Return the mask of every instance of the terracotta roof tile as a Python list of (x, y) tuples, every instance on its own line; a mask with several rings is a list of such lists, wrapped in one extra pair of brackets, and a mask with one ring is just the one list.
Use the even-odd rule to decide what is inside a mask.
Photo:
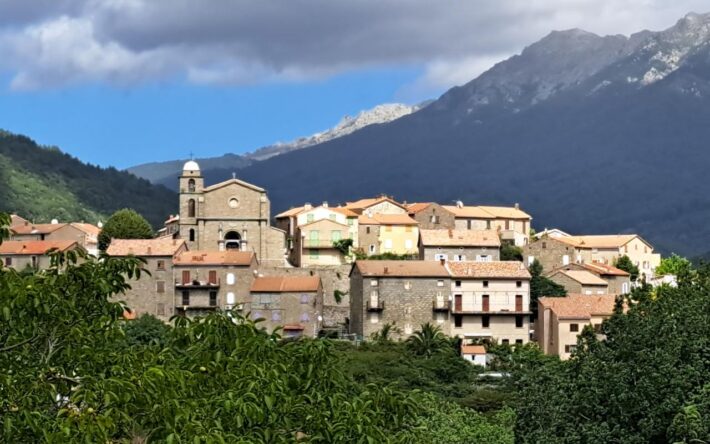
[(225, 251), (184, 251), (178, 254), (174, 261), (174, 265), (221, 265), (250, 266), (255, 256), (253, 252), (227, 250)]
[(406, 209), (402, 204), (386, 196), (382, 196), (375, 198), (369, 198), (361, 199), (357, 201), (353, 202), (348, 202), (343, 206), (346, 208), (357, 212), (361, 212), (366, 209), (372, 206), (386, 201), (391, 203), (404, 209)]
[(161, 238), (149, 239), (113, 239), (107, 250), (107, 254), (111, 256), (136, 256), (140, 257), (147, 256), (173, 256), (185, 246), (185, 241), (181, 239), (174, 239), (170, 236), (166, 236)]
[(78, 229), (91, 236), (96, 237), (100, 234), (101, 228), (92, 224), (86, 223), (71, 223), (70, 225)]
[(462, 344), (461, 349), (462, 354), (486, 354), (486, 350), (484, 346), (482, 345), (463, 345)]
[(597, 262), (583, 263), (582, 266), (589, 270), (591, 272), (600, 275), (628, 276), (631, 275), (627, 272), (618, 268), (605, 264)]
[(501, 243), (497, 231), (493, 230), (452, 230), (442, 229), (434, 230), (420, 229), (421, 242), (423, 246), (444, 246), (481, 247), (500, 247)]
[(584, 270), (573, 270), (561, 269), (563, 270), (558, 270), (552, 273), (550, 277), (554, 276), (556, 274), (563, 274), (567, 276), (577, 282), (583, 285), (608, 286), (608, 283), (594, 274), (588, 271)]
[(447, 205), (443, 207), (453, 213), (455, 217), (464, 218), (474, 218), (491, 219), (495, 219), (494, 215), (484, 210), (480, 207), (474, 206), (461, 206), (463, 207)]
[(354, 265), (363, 276), (375, 277), (376, 276), (407, 277), (449, 277), (449, 273), (444, 265), (439, 261), (429, 261), (391, 260), (358, 260)]
[(634, 234), (627, 234), (625, 235), (595, 235), (573, 236), (565, 236), (555, 238), (556, 240), (579, 248), (619, 248), (639, 236)]
[(531, 275), (525, 267), (522, 262), (514, 261), (500, 261), (482, 262), (464, 261), (462, 262), (447, 262), (447, 266), (453, 277), (466, 278), (491, 278), (530, 279)]
[(587, 295), (571, 294), (565, 297), (543, 297), (538, 300), (541, 310), (549, 309), (556, 314), (559, 319), (589, 319), (593, 316), (609, 316), (613, 314), (613, 310), (615, 305), (616, 295)]
[(56, 249), (60, 251), (65, 251), (79, 247), (78, 242), (69, 240), (47, 241), (34, 240), (32, 241), (4, 241), (0, 246), (0, 255), (42, 255), (51, 249)]
[(418, 225), (418, 222), (410, 217), (406, 214), (374, 214), (370, 216), (366, 215), (362, 215), (358, 217), (358, 223), (365, 225)]
[(415, 214), (426, 209), (427, 208), (433, 203), (430, 202), (426, 202), (422, 203), (417, 203), (407, 204), (406, 207), (409, 214)]
[(266, 191), (264, 189), (256, 185), (234, 178), (221, 182), (204, 188), (203, 192), (209, 192), (227, 186), (234, 184), (257, 191), (262, 192)]
[(305, 206), (301, 206), (299, 207), (295, 207), (285, 211), (276, 215), (275, 218), (283, 218), (288, 217), (295, 216), (302, 212), (303, 211), (305, 211)]
[(68, 225), (69, 224), (63, 223), (56, 224), (23, 224), (12, 226), (11, 229), (14, 234), (24, 235), (31, 234), (49, 234), (55, 231)]
[(497, 218), (506, 219), (531, 219), (531, 216), (518, 208), (512, 207), (490, 206), (480, 206), (480, 208), (489, 213), (493, 215)]
[(343, 207), (331, 207), (332, 210), (340, 213), (348, 217), (358, 217), (358, 213), (355, 212), (347, 208)]
[(319, 276), (265, 276), (263, 277), (257, 277), (252, 283), (250, 291), (255, 292), (315, 292), (319, 290), (321, 281)]

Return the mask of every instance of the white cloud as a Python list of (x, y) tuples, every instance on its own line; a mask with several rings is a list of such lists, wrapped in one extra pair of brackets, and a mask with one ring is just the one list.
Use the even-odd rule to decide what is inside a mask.
[(681, 0), (670, 3), (664, 0), (489, 0), (462, 2), (458, 0), (359, 1), (291, 0), (286, 3), (275, 0), (233, 0), (39, 0), (35, 2), (0, 2), (0, 69), (13, 74), (12, 89), (60, 88), (68, 85), (97, 82), (126, 86), (169, 78), (182, 78), (197, 84), (250, 84), (266, 82), (302, 82), (362, 68), (402, 66), (422, 66), (422, 77), (402, 90), (404, 96), (440, 92), (448, 87), (465, 82), (553, 30), (577, 27), (602, 34), (631, 33), (645, 28), (664, 29), (690, 10), (702, 11), (705, 1)]

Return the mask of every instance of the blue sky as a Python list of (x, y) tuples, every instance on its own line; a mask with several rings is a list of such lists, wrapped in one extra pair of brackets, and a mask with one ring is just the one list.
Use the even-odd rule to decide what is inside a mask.
[(0, 0), (0, 128), (26, 135), (45, 145), (54, 145), (87, 162), (122, 168), (145, 162), (185, 158), (191, 151), (198, 157), (244, 152), (279, 141), (286, 141), (332, 127), (342, 118), (383, 103), (400, 102), (411, 104), (437, 96), (453, 86), (466, 83), (497, 62), (517, 53), (553, 30), (580, 28), (600, 34), (629, 34), (643, 29), (662, 30), (690, 11), (705, 12), (708, 0), (548, 0), (539, 3), (526, 0), (438, 0), (383, 1), (379, 0), (229, 0), (38, 0), (28, 1)]

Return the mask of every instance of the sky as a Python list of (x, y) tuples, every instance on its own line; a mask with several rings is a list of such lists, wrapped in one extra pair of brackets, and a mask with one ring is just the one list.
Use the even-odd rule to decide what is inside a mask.
[(332, 127), (342, 118), (383, 103), (399, 102), (412, 104), (436, 97), (455, 85), (465, 84), (496, 63), (515, 54), (553, 30), (579, 28), (599, 34), (630, 34), (644, 29), (659, 30), (669, 27), (688, 12), (709, 12), (707, 0), (372, 0), (0, 0), (0, 129), (27, 135), (43, 145), (54, 145), (88, 163), (123, 168), (146, 162), (246, 152), (279, 141), (286, 141)]

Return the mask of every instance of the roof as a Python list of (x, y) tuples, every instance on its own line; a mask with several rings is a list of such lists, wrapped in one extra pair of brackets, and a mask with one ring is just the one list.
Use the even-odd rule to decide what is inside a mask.
[(255, 278), (251, 286), (250, 292), (315, 292), (319, 290), (321, 283), (320, 276), (269, 276), (267, 277), (259, 277)]
[(151, 239), (112, 239), (106, 253), (111, 256), (173, 256), (185, 245), (185, 241), (181, 239), (174, 239), (169, 236)]
[(430, 202), (427, 202), (423, 203), (417, 203), (407, 204), (406, 207), (409, 214), (415, 214), (426, 209), (427, 208), (433, 203)]
[(55, 231), (68, 225), (69, 224), (64, 223), (50, 224), (23, 224), (12, 226), (11, 229), (14, 234), (24, 235), (31, 234), (49, 234)]
[(554, 228), (550, 229), (546, 228), (544, 230), (539, 232), (535, 233), (534, 237), (538, 239), (539, 239), (545, 236), (555, 238), (563, 236), (566, 237), (571, 236), (570, 234), (560, 229)]
[(589, 319), (593, 316), (609, 316), (613, 314), (613, 310), (615, 305), (616, 295), (589, 295), (571, 294), (565, 297), (543, 297), (538, 299), (539, 306), (542, 310), (549, 309), (556, 314), (559, 319)]
[(488, 206), (468, 206), (449, 205), (443, 207), (452, 212), (455, 216), (460, 218), (505, 219), (531, 219), (531, 216), (518, 208), (512, 207)]
[(618, 248), (626, 244), (635, 238), (640, 236), (634, 234), (624, 234), (620, 235), (596, 235), (574, 236), (555, 237), (554, 239), (572, 246), (580, 248)]
[(279, 218), (290, 217), (294, 216), (300, 213), (305, 210), (305, 206), (301, 206), (299, 207), (294, 207), (281, 213), (276, 215), (275, 218)]
[(250, 266), (255, 256), (253, 252), (230, 250), (224, 251), (183, 251), (174, 260), (174, 265), (221, 265)]
[(462, 354), (486, 354), (486, 350), (484, 346), (482, 345), (463, 345), (462, 344), (461, 349)]
[(420, 229), (421, 242), (423, 246), (440, 246), (485, 247), (500, 247), (501, 243), (497, 231), (493, 230), (462, 230), (440, 229), (436, 230)]
[(522, 262), (516, 261), (498, 261), (484, 262), (462, 261), (460, 262), (447, 262), (447, 266), (453, 277), (480, 278), (495, 278), (528, 279), (532, 277)]
[(590, 263), (586, 263), (580, 264), (585, 268), (594, 273), (600, 275), (628, 276), (630, 276), (629, 273), (616, 267), (598, 262), (592, 262)]
[(198, 163), (193, 160), (190, 160), (185, 163), (183, 167), (183, 171), (200, 171), (200, 168)]
[(348, 217), (358, 217), (358, 213), (355, 212), (350, 209), (343, 207), (330, 207), (332, 210), (340, 213)]
[(226, 186), (234, 184), (248, 188), (257, 191), (262, 192), (266, 191), (262, 188), (257, 186), (241, 180), (234, 178), (206, 187), (203, 191), (206, 192), (212, 191)]
[(358, 223), (365, 225), (418, 225), (418, 222), (406, 214), (372, 214), (371, 216), (365, 215), (360, 215), (358, 218)]
[(92, 224), (86, 223), (71, 223), (70, 225), (78, 229), (91, 236), (99, 237), (97, 236), (101, 233), (101, 228)]
[(11, 214), (11, 226), (18, 225), (26, 223), (30, 222), (26, 219), (20, 216), (15, 214)]
[(69, 240), (47, 241), (34, 240), (32, 241), (4, 241), (0, 246), (0, 255), (42, 255), (52, 249), (56, 249), (60, 251), (66, 251), (78, 247), (78, 242)]
[(402, 277), (449, 277), (449, 273), (446, 268), (440, 261), (400, 260), (359, 260), (354, 263), (353, 269), (357, 268), (362, 276), (375, 277), (381, 276)]
[(328, 218), (323, 218), (325, 219), (320, 219), (298, 225), (300, 229), (311, 226), (317, 224), (325, 224), (336, 225), (342, 229), (348, 230), (349, 226), (345, 224), (336, 221)]
[(178, 213), (177, 215), (170, 215), (170, 217), (163, 223), (166, 225), (175, 222), (179, 221), (180, 217)]
[(561, 269), (553, 272), (550, 276), (560, 273), (565, 275), (577, 282), (584, 285), (608, 286), (608, 283), (594, 274), (588, 271), (584, 270), (573, 270)]
[[(312, 210), (320, 207), (313, 207), (307, 208), (305, 205), (300, 207), (295, 207), (285, 211), (275, 216), (276, 219), (295, 216), (303, 212)], [(348, 217), (357, 217), (359, 214), (345, 207), (323, 207), (325, 208), (344, 215)]]
[(401, 208), (406, 209), (403, 205), (390, 198), (386, 196), (379, 196), (381, 197), (360, 199), (360, 200), (353, 202), (347, 202), (344, 206), (345, 208), (356, 211), (360, 210), (360, 212), (370, 207), (383, 202), (388, 202)]

